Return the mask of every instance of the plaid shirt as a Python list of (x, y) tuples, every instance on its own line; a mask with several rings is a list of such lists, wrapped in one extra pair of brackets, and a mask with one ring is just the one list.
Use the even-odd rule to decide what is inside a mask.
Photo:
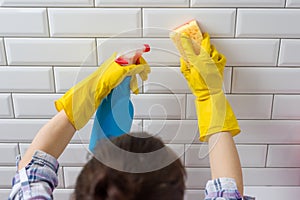
[[(25, 199), (38, 200), (36, 199), (43, 200), (49, 200), (53, 199), (52, 193), (54, 189), (58, 184), (57, 172), (59, 165), (56, 159), (50, 155), (41, 151), (36, 151), (33, 156), (31, 162), (24, 168), (19, 171), (17, 171), (12, 183), (13, 185), (11, 193), (8, 200), (20, 200)], [(20, 158), (19, 156), (17, 159), (17, 167), (19, 162)]]
[(219, 178), (217, 179), (208, 181), (206, 185), (205, 195), (205, 200), (255, 200), (255, 198), (253, 197), (245, 196), (242, 198), (237, 188), (235, 180), (231, 178)]
[[(59, 166), (58, 162), (55, 158), (48, 154), (44, 152), (40, 151), (36, 151), (33, 156), (31, 162), (24, 168), (19, 171), (17, 171), (15, 176), (13, 179), (13, 187), (10, 195), (8, 200), (21, 200), (25, 199), (38, 200), (49, 200), (53, 199), (53, 191), (58, 184), (57, 172)], [(226, 178), (220, 178), (213, 180), (207, 182), (205, 194), (206, 194), (205, 200), (243, 200), (237, 189), (237, 187), (234, 179)], [(244, 200), (255, 200), (255, 198), (249, 197), (244, 197)], [(20, 158), (18, 156), (17, 163), (17, 167), (19, 162)]]

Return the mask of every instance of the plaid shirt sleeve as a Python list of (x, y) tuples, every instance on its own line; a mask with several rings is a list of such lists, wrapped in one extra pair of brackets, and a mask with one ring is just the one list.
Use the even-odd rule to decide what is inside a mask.
[(242, 197), (237, 188), (235, 180), (231, 178), (219, 178), (217, 179), (208, 181), (206, 185), (205, 194), (205, 200), (255, 200), (255, 198), (253, 197), (246, 196)]
[[(57, 187), (58, 183), (57, 173), (59, 166), (58, 162), (55, 158), (48, 154), (44, 152), (40, 151), (36, 151), (33, 156), (31, 162), (24, 168), (16, 172), (16, 174), (13, 179), (12, 184), (13, 185), (11, 193), (8, 200), (24, 200), (29, 199), (36, 200), (34, 199), (45, 200), (49, 200), (53, 199), (52, 193), (55, 187)], [(17, 167), (19, 162), (20, 158), (19, 156), (17, 159)]]

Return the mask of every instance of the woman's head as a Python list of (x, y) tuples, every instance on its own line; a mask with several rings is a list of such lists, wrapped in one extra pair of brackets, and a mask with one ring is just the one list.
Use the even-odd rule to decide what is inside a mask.
[(94, 157), (86, 164), (77, 180), (74, 196), (78, 200), (157, 200), (161, 199), (168, 200), (183, 200), (185, 185), (185, 171), (182, 164), (173, 151), (164, 145), (162, 141), (145, 133), (133, 133), (123, 135), (112, 140), (104, 140), (100, 141), (96, 148)]

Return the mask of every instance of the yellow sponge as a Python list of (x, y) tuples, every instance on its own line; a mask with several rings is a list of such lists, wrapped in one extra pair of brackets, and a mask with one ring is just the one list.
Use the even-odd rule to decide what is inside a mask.
[(198, 54), (200, 53), (200, 46), (203, 39), (202, 33), (200, 29), (196, 20), (192, 20), (176, 28), (170, 33), (170, 37), (177, 48), (179, 52), (185, 61), (187, 61), (187, 58), (185, 54), (181, 45), (180, 38), (181, 34), (184, 33), (189, 36), (192, 40), (195, 53)]

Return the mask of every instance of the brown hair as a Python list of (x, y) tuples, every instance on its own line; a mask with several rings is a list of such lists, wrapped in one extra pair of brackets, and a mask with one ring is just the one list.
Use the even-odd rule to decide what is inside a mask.
[[(99, 142), (95, 150), (94, 156), (84, 167), (77, 179), (74, 196), (75, 200), (157, 200), (161, 199), (166, 200), (182, 200), (184, 195), (186, 172), (180, 160), (162, 141), (146, 133), (129, 133), (108, 141), (103, 140)], [(137, 163), (133, 163), (127, 157), (114, 150), (114, 146), (127, 152), (136, 153), (140, 163), (145, 166), (151, 166), (154, 170), (151, 171), (150, 168), (143, 172), (136, 172), (132, 171), (133, 166), (137, 166)], [(143, 154), (151, 153), (159, 150), (159, 153), (153, 157), (151, 162), (144, 160)], [(153, 168), (154, 163), (161, 164), (163, 160), (168, 160), (173, 161), (160, 168)], [(118, 167), (115, 168), (111, 166), (122, 166), (122, 170)], [(114, 145), (108, 145), (109, 143)], [(100, 160), (105, 162), (100, 162)]]

